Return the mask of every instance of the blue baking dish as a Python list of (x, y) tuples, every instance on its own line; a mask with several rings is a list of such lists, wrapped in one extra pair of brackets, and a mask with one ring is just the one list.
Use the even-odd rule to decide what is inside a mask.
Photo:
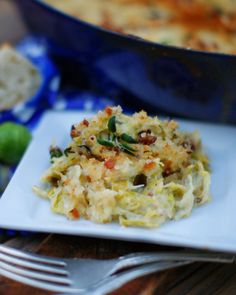
[(110, 31), (75, 18), (57, 10), (38, 0), (15, 0), (25, 21), (33, 32), (44, 36), (48, 41), (50, 52), (55, 56), (60, 57), (67, 66), (67, 73), (71, 78), (79, 76), (85, 78), (90, 81), (90, 86), (108, 96), (118, 96), (123, 98), (126, 103), (135, 107), (141, 102), (154, 112), (163, 112), (191, 118), (220, 122), (236, 123), (236, 56), (224, 54), (203, 52), (162, 45), (131, 36), (125, 35)]

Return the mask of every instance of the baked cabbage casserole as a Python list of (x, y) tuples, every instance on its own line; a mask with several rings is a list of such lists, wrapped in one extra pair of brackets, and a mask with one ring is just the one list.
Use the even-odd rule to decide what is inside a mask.
[(56, 146), (50, 146), (51, 165), (41, 179), (47, 185), (39, 187), (34, 185), (34, 190), (39, 196), (50, 199), (52, 212), (64, 214), (70, 219), (77, 219), (81, 217), (99, 223), (106, 223), (117, 221), (124, 226), (158, 227), (169, 219), (177, 220), (190, 215), (194, 207), (201, 205), (209, 201), (210, 174), (208, 167), (208, 159), (203, 152), (198, 133), (187, 133), (179, 131), (178, 124), (173, 120), (162, 121), (156, 117), (149, 117), (145, 111), (141, 111), (130, 116), (123, 114), (120, 106), (106, 108), (91, 119), (85, 119), (81, 122), (72, 126), (70, 134), (73, 139), (64, 151)]
[(139, 0), (43, 0), (63, 12), (101, 27), (124, 34), (133, 35), (154, 42), (204, 51), (208, 51), (235, 54), (236, 42), (236, 0)]

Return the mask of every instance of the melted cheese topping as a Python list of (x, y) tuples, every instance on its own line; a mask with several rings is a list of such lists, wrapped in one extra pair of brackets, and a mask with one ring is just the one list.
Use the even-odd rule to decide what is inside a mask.
[(134, 35), (150, 41), (171, 45), (190, 48), (199, 50), (221, 52), (234, 54), (236, 51), (236, 0), (211, 0), (207, 1), (203, 0), (85, 0), (44, 0), (49, 4), (66, 13), (82, 19), (93, 24), (122, 33)]

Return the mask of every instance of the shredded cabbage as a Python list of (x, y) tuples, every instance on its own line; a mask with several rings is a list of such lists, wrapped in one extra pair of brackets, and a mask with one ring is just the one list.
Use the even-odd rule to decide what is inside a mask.
[[(184, 133), (179, 131), (176, 121), (161, 121), (157, 117), (151, 118), (144, 112), (137, 113), (132, 116), (125, 116), (119, 106), (98, 113), (93, 119), (73, 126), (73, 139), (64, 153), (60, 156), (52, 158), (52, 164), (42, 177), (43, 182), (47, 184), (42, 187), (34, 187), (35, 193), (50, 200), (53, 212), (63, 214), (72, 219), (83, 217), (98, 223), (104, 223), (116, 221), (125, 226), (157, 227), (169, 220), (177, 220), (190, 215), (194, 207), (210, 201), (210, 174), (208, 170), (208, 159), (203, 152), (199, 136), (195, 133)], [(111, 133), (108, 122), (113, 115), (112, 123), (116, 122), (116, 126)], [(123, 138), (130, 142), (121, 141), (121, 134), (126, 134)], [(98, 138), (102, 138), (99, 143)]]

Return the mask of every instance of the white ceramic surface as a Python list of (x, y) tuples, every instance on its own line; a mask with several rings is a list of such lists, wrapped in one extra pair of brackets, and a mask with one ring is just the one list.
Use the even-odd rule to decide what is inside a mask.
[(49, 165), (49, 157), (48, 148), (51, 143), (55, 143), (60, 146), (65, 147), (70, 140), (69, 134), (71, 125), (78, 122), (92, 114), (73, 112), (46, 112), (33, 136), (32, 141), (15, 174), (0, 200), (0, 227), (14, 229), (55, 233), (72, 234), (76, 235), (146, 242), (170, 245), (178, 245), (198, 248), (236, 252), (236, 127), (209, 124), (186, 121), (180, 121), (181, 129), (192, 131), (196, 129), (200, 131), (205, 149), (211, 160), (212, 174), (212, 183), (211, 187), (212, 199), (210, 203), (194, 209), (190, 217), (177, 221), (170, 221), (158, 229), (129, 228), (121, 227), (117, 223), (105, 224), (98, 224), (85, 220), (71, 221), (62, 216), (54, 214), (50, 211), (49, 201), (37, 197), (32, 191), (32, 186), (39, 183), (40, 176)]

